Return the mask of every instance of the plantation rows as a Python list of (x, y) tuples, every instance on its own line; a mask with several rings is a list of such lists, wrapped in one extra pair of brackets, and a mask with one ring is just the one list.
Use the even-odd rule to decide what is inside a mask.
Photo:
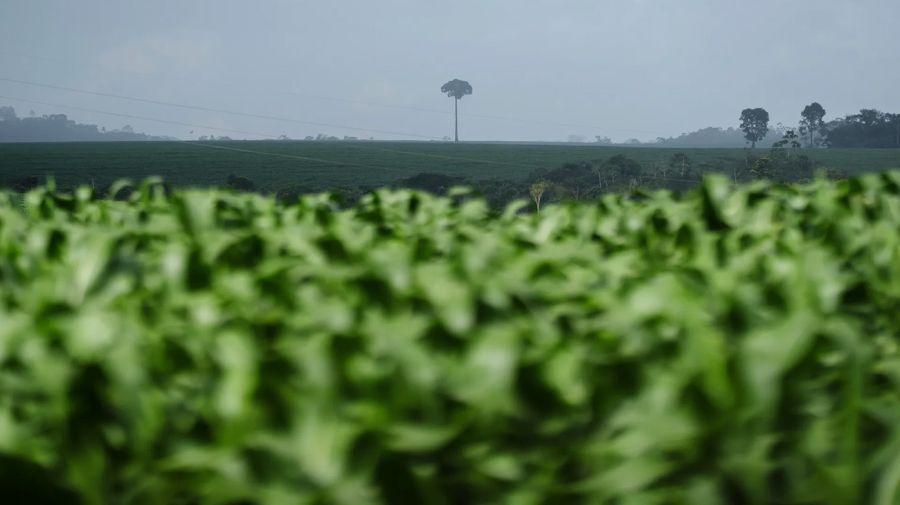
[(515, 205), (499, 216), (460, 189), (447, 198), (379, 190), (345, 211), (322, 194), (285, 206), (268, 197), (207, 190), (165, 192), (148, 181), (126, 201), (96, 200), (88, 187), (66, 195), (44, 187), (24, 195), (0, 194), (0, 475), (4, 489), (53, 503), (366, 504), (384, 503), (639, 504), (897, 503), (900, 491), (900, 172), (794, 187), (759, 184), (733, 190), (725, 179), (710, 178), (688, 195), (605, 196), (599, 203), (546, 207), (538, 214), (521, 213)]
[[(141, 180), (150, 176), (162, 176), (167, 183), (177, 187), (208, 187), (225, 185), (230, 175), (248, 179), (258, 190), (270, 193), (300, 188), (310, 191), (324, 191), (336, 188), (354, 189), (386, 186), (424, 172), (464, 178), (471, 184), (481, 181), (521, 182), (536, 169), (552, 170), (568, 163), (585, 163), (620, 156), (635, 160), (647, 176), (667, 170), (674, 155), (686, 155), (695, 173), (720, 172), (730, 176), (747, 165), (748, 151), (742, 149), (638, 148), (600, 146), (588, 144), (446, 143), (412, 142), (321, 142), (235, 141), (231, 142), (96, 142), (78, 143), (0, 144), (0, 187), (16, 188), (33, 185), (25, 173), (41, 184), (51, 175), (60, 187), (68, 189), (82, 184), (101, 189), (120, 179)], [(900, 167), (900, 149), (811, 149), (800, 151), (811, 158), (815, 169), (827, 169), (842, 177)], [(675, 189), (686, 189), (680, 164), (678, 174), (668, 173), (664, 177), (674, 179)], [(769, 150), (760, 148), (752, 156), (770, 156)]]

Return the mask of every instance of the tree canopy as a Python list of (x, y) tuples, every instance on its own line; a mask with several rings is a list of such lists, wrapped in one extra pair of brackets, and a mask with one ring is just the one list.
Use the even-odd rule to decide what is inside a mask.
[(454, 132), (455, 142), (459, 142), (458, 113), (458, 101), (464, 96), (472, 94), (473, 90), (471, 85), (466, 81), (455, 79), (444, 84), (441, 89), (442, 92), (455, 99), (454, 104)]
[(740, 128), (744, 132), (746, 140), (751, 143), (752, 148), (756, 148), (756, 143), (764, 138), (768, 132), (769, 114), (764, 108), (748, 108), (743, 110), (740, 119), (741, 123)]
[(800, 130), (800, 135), (808, 138), (808, 146), (813, 147), (816, 142), (816, 135), (820, 133), (824, 128), (824, 123), (823, 119), (826, 114), (825, 110), (819, 102), (815, 102), (805, 107), (801, 113)]
[(442, 85), (441, 91), (449, 96), (458, 100), (467, 95), (471, 95), (473, 92), (472, 86), (466, 81), (458, 79), (454, 79)]
[(858, 114), (854, 114), (831, 121), (824, 126), (827, 131), (825, 138), (826, 143), (829, 147), (840, 148), (900, 148), (900, 114), (885, 113), (875, 109), (862, 109)]

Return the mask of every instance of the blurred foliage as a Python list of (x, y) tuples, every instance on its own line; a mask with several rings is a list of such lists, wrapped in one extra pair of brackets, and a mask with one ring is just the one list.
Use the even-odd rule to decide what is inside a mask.
[(897, 503), (900, 465), (900, 173), (889, 173), (836, 182), (820, 180), (804, 186), (776, 186), (762, 181), (736, 190), (723, 178), (709, 178), (694, 192), (606, 195), (597, 203), (547, 206), (538, 214), (522, 214), (523, 200), (498, 215), (459, 188), (444, 198), (417, 192), (377, 190), (343, 211), (331, 195), (311, 195), (288, 204), (260, 195), (211, 190), (167, 190), (157, 181), (114, 185), (107, 191), (123, 200), (100, 199), (87, 187), (68, 195), (43, 186), (18, 197), (0, 192), (0, 485), (22, 503), (235, 504), (640, 504)]

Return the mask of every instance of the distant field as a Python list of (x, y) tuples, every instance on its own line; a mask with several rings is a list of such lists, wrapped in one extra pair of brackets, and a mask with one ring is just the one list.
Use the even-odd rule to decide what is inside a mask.
[[(604, 159), (620, 153), (635, 159), (647, 169), (666, 164), (673, 153), (685, 153), (692, 159), (695, 168), (704, 171), (721, 170), (744, 158), (744, 149), (672, 149), (611, 147), (587, 145), (489, 143), (367, 142), (324, 142), (235, 141), (231, 142), (141, 142), (29, 144), (0, 144), (0, 181), (29, 176), (54, 176), (59, 186), (66, 187), (84, 183), (103, 185), (122, 178), (141, 179), (155, 174), (179, 186), (222, 185), (230, 174), (249, 178), (261, 189), (276, 189), (287, 184), (300, 184), (317, 190), (338, 186), (383, 185), (420, 172), (437, 172), (459, 175), (474, 179), (520, 179), (536, 168), (551, 168), (567, 162)], [(814, 150), (804, 152), (824, 166), (854, 172), (876, 171), (900, 167), (900, 150), (872, 149)]]

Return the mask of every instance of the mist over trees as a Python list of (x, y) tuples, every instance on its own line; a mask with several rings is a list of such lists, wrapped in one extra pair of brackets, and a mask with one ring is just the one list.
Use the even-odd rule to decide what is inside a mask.
[[(746, 140), (742, 131), (736, 128), (707, 127), (691, 132), (682, 134), (677, 137), (658, 138), (654, 145), (661, 147), (696, 148), (738, 148), (746, 146)], [(770, 147), (780, 140), (783, 134), (783, 129), (779, 128), (769, 129), (763, 139), (758, 141), (757, 145), (761, 147)]]
[(131, 141), (172, 140), (168, 137), (157, 137), (135, 132), (131, 126), (127, 125), (118, 130), (110, 130), (91, 124), (81, 124), (69, 119), (65, 114), (57, 114), (20, 118), (13, 107), (3, 105), (0, 109), (0, 143), (9, 142), (75, 142), (98, 141)]
[(862, 109), (859, 113), (836, 119), (825, 124), (823, 128), (827, 131), (825, 141), (827, 146), (835, 148), (900, 148), (900, 114), (882, 112), (875, 109)]
[(875, 109), (862, 109), (859, 113), (826, 121), (826, 109), (817, 102), (813, 102), (802, 110), (797, 128), (780, 124), (769, 128), (768, 113), (763, 109), (745, 109), (741, 114), (741, 129), (733, 128), (707, 127), (675, 137), (657, 139), (655, 143), (645, 144), (661, 147), (696, 148), (735, 148), (742, 147), (749, 143), (754, 147), (770, 148), (776, 146), (788, 132), (795, 132), (798, 141), (808, 148), (828, 147), (833, 148), (900, 148), (900, 114), (882, 112)]
[[(660, 138), (650, 142), (641, 142), (635, 139), (615, 143), (607, 136), (596, 136), (592, 144), (677, 148), (741, 148), (749, 144), (753, 147), (770, 148), (776, 145), (789, 130), (795, 132), (805, 148), (900, 148), (900, 114), (884, 112), (874, 109), (863, 109), (858, 113), (825, 121), (826, 109), (816, 101), (803, 108), (796, 126), (769, 125), (768, 114), (763, 108), (742, 110), (740, 128), (706, 127), (674, 137)], [(71, 142), (179, 140), (171, 137), (153, 136), (137, 132), (129, 124), (113, 131), (91, 124), (82, 124), (68, 118), (66, 114), (34, 115), (33, 110), (28, 117), (20, 117), (12, 106), (0, 106), (0, 143), (21, 142)], [(457, 100), (471, 93), (471, 86), (464, 81), (450, 81), (441, 90)], [(354, 141), (363, 139), (346, 136), (342, 138), (325, 134), (307, 136), (306, 140)], [(586, 136), (573, 134), (568, 137), (569, 143), (586, 143)], [(198, 140), (231, 140), (227, 137), (203, 136)], [(279, 140), (292, 140), (283, 134)]]

